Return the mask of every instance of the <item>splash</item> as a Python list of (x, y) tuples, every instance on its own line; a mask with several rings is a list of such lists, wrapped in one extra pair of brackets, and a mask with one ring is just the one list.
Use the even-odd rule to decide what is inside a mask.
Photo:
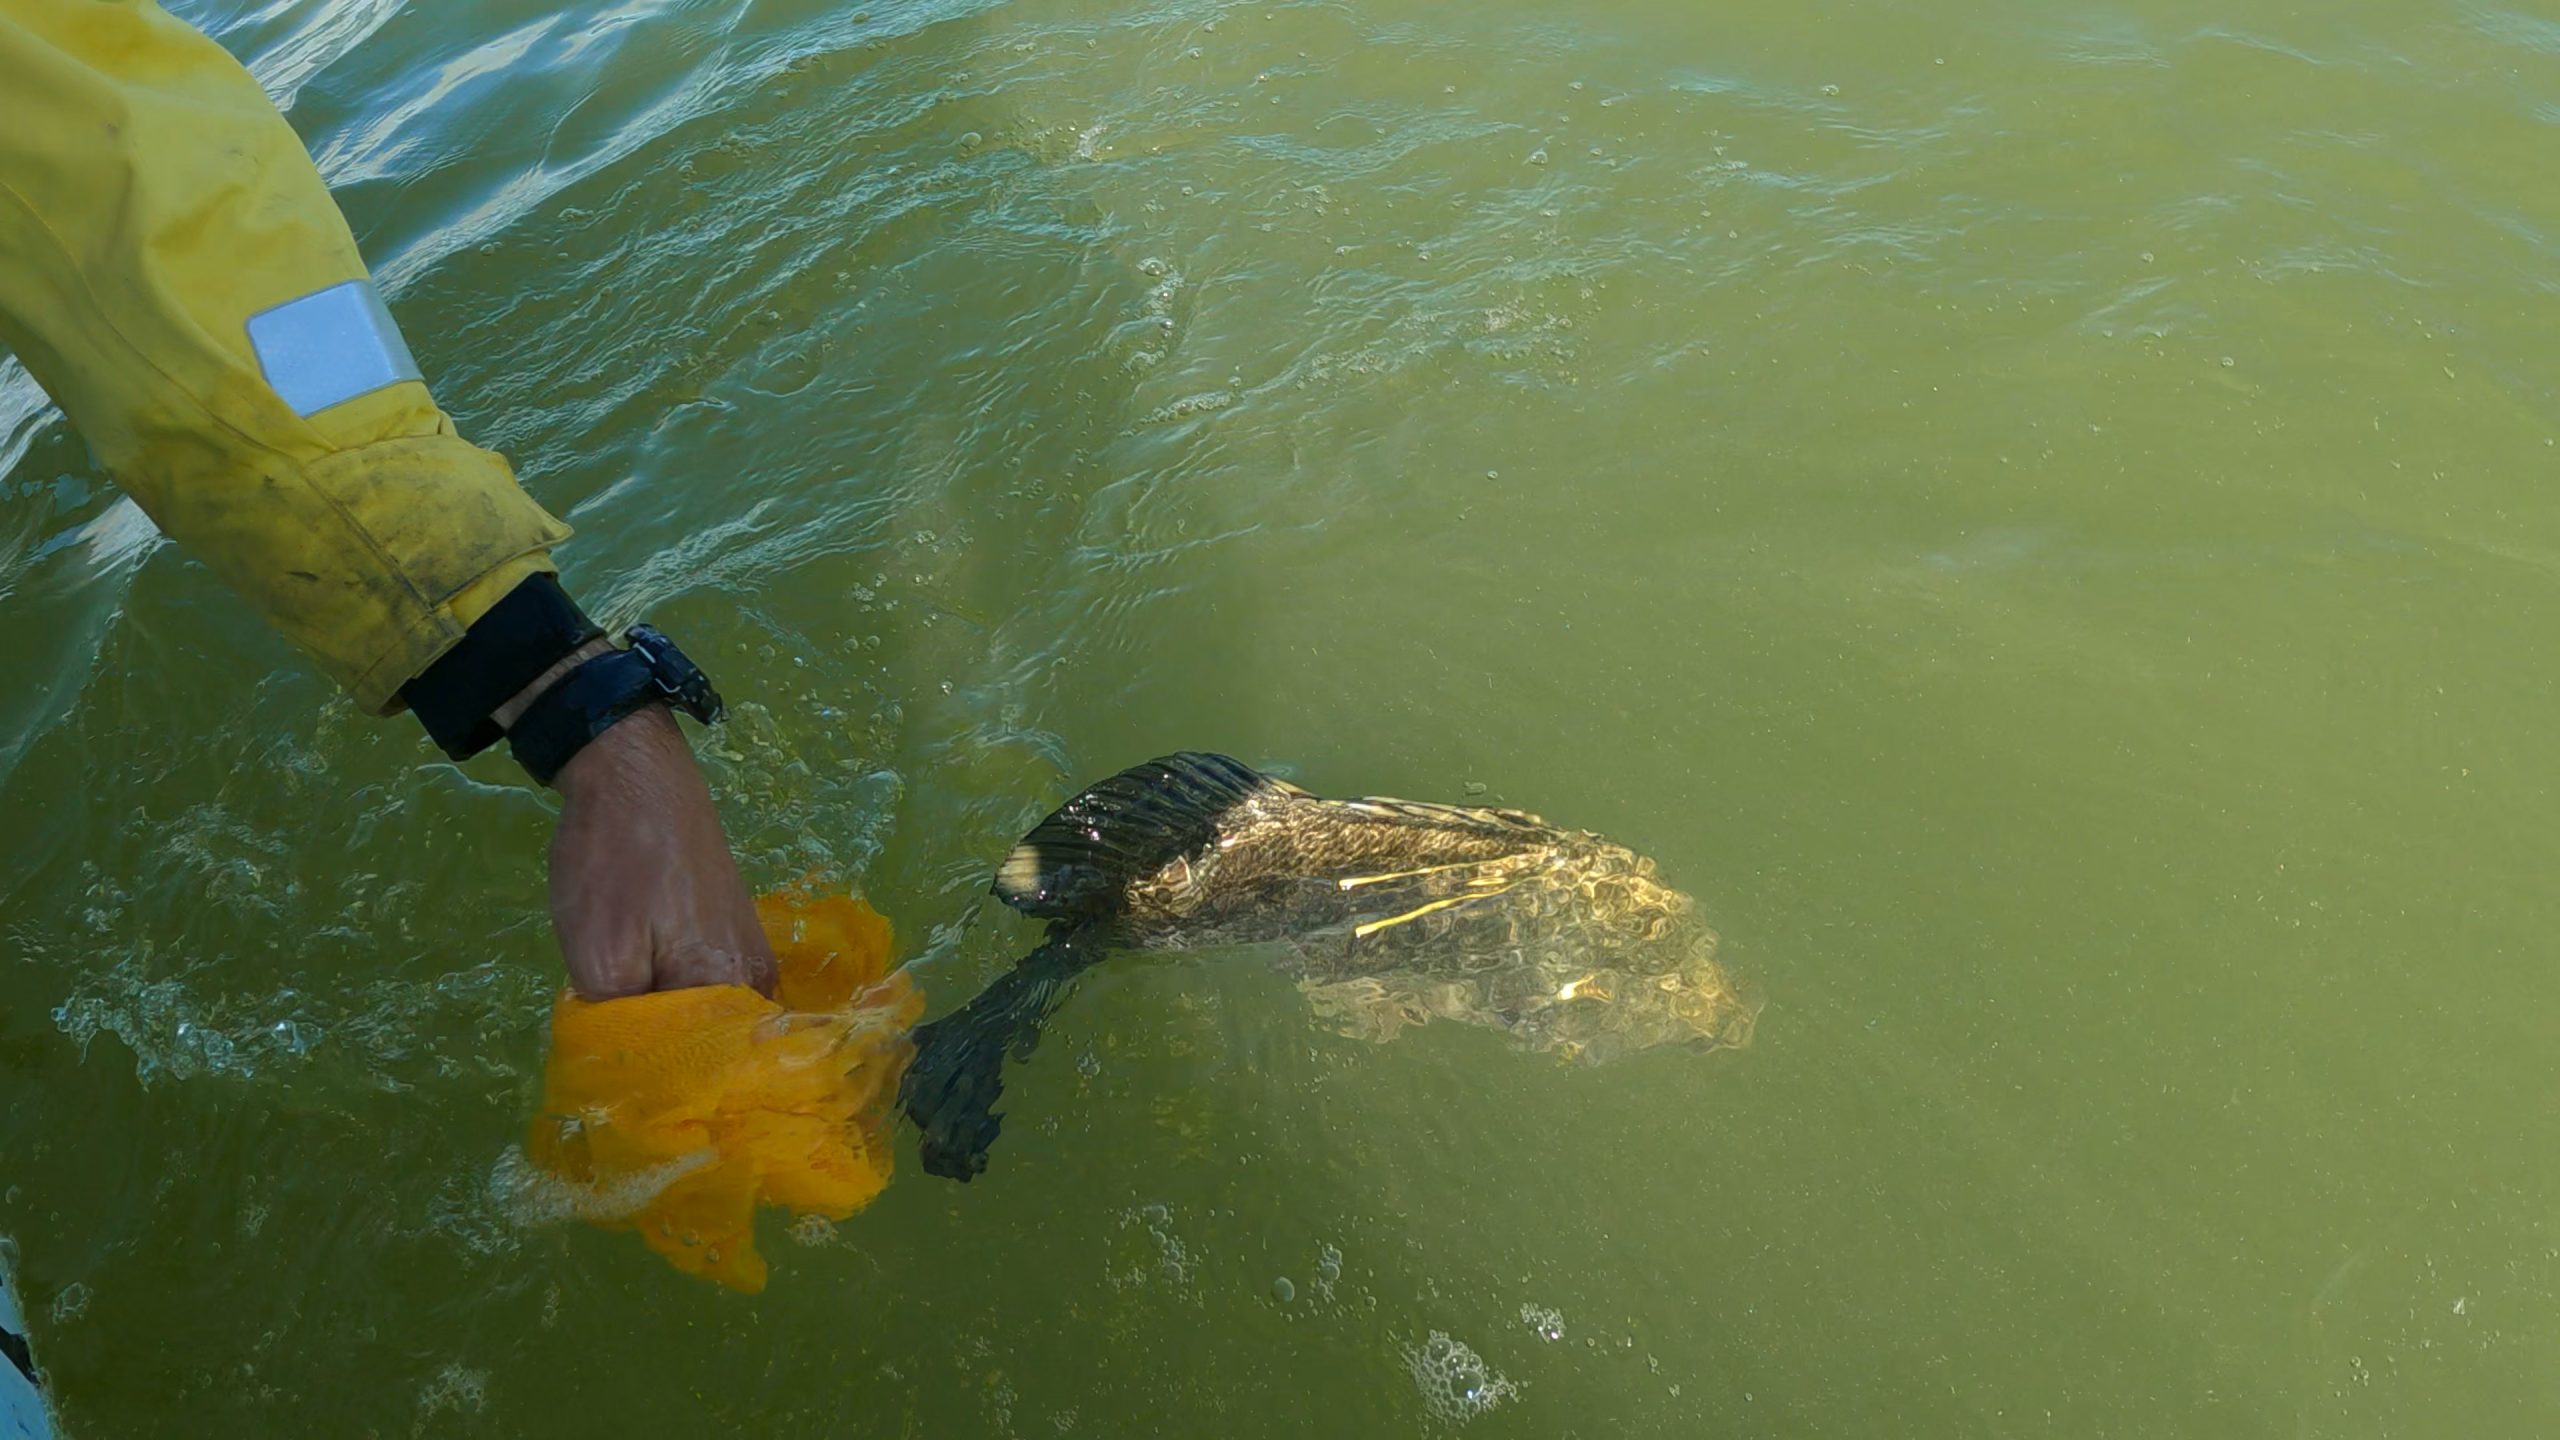
[(575, 1220), (604, 1225), (647, 1209), (677, 1182), (711, 1164), (717, 1156), (708, 1148), (624, 1173), (573, 1180), (542, 1167), (522, 1149), (510, 1148), (493, 1164), (488, 1180), (489, 1192), (506, 1216), (526, 1228)]
[(430, 1418), (447, 1411), (463, 1415), (476, 1415), (486, 1409), (489, 1371), (466, 1367), (457, 1360), (445, 1364), (421, 1390), (418, 1399), (418, 1417), (420, 1427)]

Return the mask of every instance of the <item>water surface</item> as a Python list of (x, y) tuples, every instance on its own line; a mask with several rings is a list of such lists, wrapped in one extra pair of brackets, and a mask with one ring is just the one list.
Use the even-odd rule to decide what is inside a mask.
[(489, 1185), (535, 1098), (555, 958), (540, 902), (545, 805), (497, 755), (458, 768), (348, 706), (129, 508), (19, 378), (0, 391), (0, 807), (0, 1230), (16, 1236), (38, 1343), (73, 1434), (806, 1435), (2537, 1435), (2560, 1429), (2560, 1009), (2553, 988), (2560, 538), (2560, 22), (2511, 4), (1485, 4), (701, 3), (277, 0), (185, 6), (287, 99), (446, 406), (582, 533), (560, 558), (592, 608), (679, 634), (737, 704), (705, 752), (752, 880), (857, 887), (894, 918), (937, 1004), (954, 1003), (1028, 947), (1033, 930), (980, 898), (991, 860), (1071, 786), (1170, 748), (1217, 747), (1326, 791), (1491, 798), (1624, 839), (1702, 900), (1767, 1009), (1751, 1050), (1568, 1070), (1446, 1024), (1376, 1047), (1323, 1034), (1280, 979), (1204, 958), (1100, 971), (1017, 1081), (995, 1169), (965, 1189), (914, 1170), (852, 1223), (767, 1236), (775, 1283), (752, 1300), (683, 1280), (623, 1237), (515, 1223)]

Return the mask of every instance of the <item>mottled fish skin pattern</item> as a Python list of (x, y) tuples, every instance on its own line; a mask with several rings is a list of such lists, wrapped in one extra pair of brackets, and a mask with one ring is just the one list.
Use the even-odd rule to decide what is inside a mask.
[(1079, 792), (1034, 828), (999, 867), (992, 890), (1009, 905), (1050, 922), (1042, 944), (962, 1007), (920, 1028), (899, 1099), (920, 1133), (920, 1159), (927, 1172), (965, 1181), (982, 1172), (1001, 1127), (1005, 1061), (1027, 1059), (1079, 974), (1116, 952), (1263, 946), (1299, 981), (1320, 1021), (1343, 1033), (1381, 1042), (1437, 1017), (1496, 1030), (1532, 1049), (1587, 1063), (1669, 1043), (1706, 1050), (1745, 1042), (1756, 1012), (1739, 1000), (1715, 960), (1717, 940), (1689, 897), (1661, 882), (1653, 862), (1597, 834), (1556, 827), (1531, 814), (1384, 799), (1327, 800), (1222, 756), (1188, 752), (1137, 765)]
[[(1251, 782), (1242, 796), (1215, 814), (1207, 837), (1126, 884), (1103, 927), (1113, 945), (1133, 950), (1177, 950), (1278, 942), (1284, 968), (1303, 982), (1320, 1016), (1339, 1030), (1381, 1040), (1436, 1016), (1499, 1029), (1534, 1047), (1589, 1062), (1660, 1044), (1732, 1045), (1747, 1039), (1753, 1012), (1738, 999), (1715, 959), (1717, 939), (1689, 896), (1663, 883), (1653, 861), (1593, 832), (1560, 828), (1531, 813), (1374, 797), (1333, 801), (1235, 765)], [(1006, 864), (1016, 878), (1037, 871), (1036, 833)]]

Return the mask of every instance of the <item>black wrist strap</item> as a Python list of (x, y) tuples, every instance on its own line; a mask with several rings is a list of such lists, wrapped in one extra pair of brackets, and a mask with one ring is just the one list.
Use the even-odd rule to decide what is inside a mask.
[(525, 580), (470, 626), (463, 639), (400, 690), (401, 696), (439, 747), (454, 760), (467, 759), (497, 742), (504, 734), (489, 716), (574, 649), (603, 634), (568, 597), (553, 574), (537, 574)]
[(506, 734), (513, 754), (537, 782), (549, 787), (561, 768), (590, 741), (637, 710), (666, 698), (655, 682), (649, 659), (635, 650), (618, 650), (587, 660), (533, 700)]
[(589, 742), (646, 705), (664, 702), (708, 726), (724, 713), (721, 698), (701, 670), (663, 635), (647, 625), (634, 625), (625, 635), (632, 648), (612, 651), (584, 661), (536, 697), (517, 718), (507, 734), (514, 756), (539, 783), (550, 786), (561, 769)]

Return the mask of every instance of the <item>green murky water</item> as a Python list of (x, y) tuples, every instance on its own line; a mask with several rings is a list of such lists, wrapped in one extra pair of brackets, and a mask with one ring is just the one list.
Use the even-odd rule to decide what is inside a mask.
[(941, 1005), (1008, 964), (1030, 930), (978, 898), (991, 858), (1071, 784), (1175, 746), (1221, 747), (1328, 791), (1490, 796), (1625, 838), (1703, 900), (1767, 1009), (1754, 1049), (1566, 1072), (1449, 1025), (1374, 1047), (1322, 1034), (1276, 977), (1178, 959), (1100, 973), (1020, 1078), (994, 1172), (966, 1190), (906, 1169), (878, 1206), (810, 1246), (771, 1231), (775, 1283), (751, 1300), (683, 1280), (623, 1237), (516, 1225), (488, 1187), (533, 1100), (554, 960), (540, 906), (544, 806), (496, 757), (459, 770), (351, 711), (132, 513), (18, 383), (1, 514), (0, 1211), (75, 1435), (1406, 1435), (1446, 1428), (1406, 1360), (1443, 1331), (1510, 1384), (1470, 1436), (2534, 1436), (2560, 1428), (2560, 992), (2553, 962), (2560, 604), (2560, 22), (2516, 0), (2452, 4), (1562, 4), (528, 3), (278, 0), (187, 11), (258, 66), (333, 181), (443, 402), (583, 531), (563, 560), (591, 602), (680, 634), (742, 703), (711, 764), (753, 878), (838, 877), (891, 913)]

